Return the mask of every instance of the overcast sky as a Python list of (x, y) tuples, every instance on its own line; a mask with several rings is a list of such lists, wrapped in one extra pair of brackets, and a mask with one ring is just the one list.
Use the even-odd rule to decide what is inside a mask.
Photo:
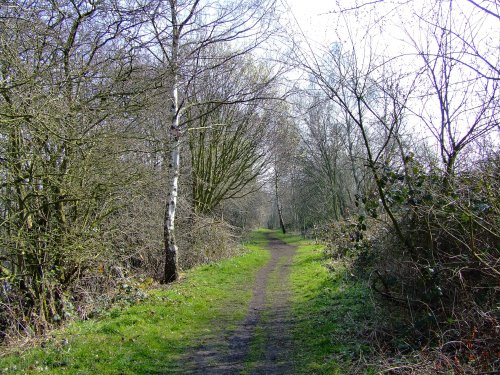
[(331, 40), (334, 28), (332, 24), (333, 17), (327, 13), (335, 9), (335, 2), (331, 0), (280, 0), (290, 8), (293, 17), (296, 19), (305, 35), (315, 41), (321, 43)]
[[(290, 18), (297, 21), (303, 33), (311, 40), (323, 44), (335, 41), (336, 30), (341, 34), (342, 30), (337, 29), (338, 22), (341, 17), (339, 12), (340, 8), (347, 9), (359, 8), (360, 12), (351, 11), (344, 13), (350, 26), (354, 29), (364, 30), (369, 25), (375, 24), (380, 28), (374, 31), (371, 35), (383, 34), (382, 38), (386, 41), (391, 40), (391, 44), (403, 44), (404, 33), (403, 28), (414, 35), (419, 33), (418, 19), (415, 14), (423, 15), (434, 12), (436, 7), (435, 0), (344, 0), (279, 0), (283, 5), (291, 10)], [(497, 45), (500, 34), (498, 19), (489, 16), (485, 17), (485, 13), (480, 11), (467, 0), (459, 0), (452, 3), (457, 15), (466, 15), (475, 14), (478, 18), (478, 23), (485, 24), (479, 27), (495, 38)], [(378, 23), (374, 20), (384, 20)]]

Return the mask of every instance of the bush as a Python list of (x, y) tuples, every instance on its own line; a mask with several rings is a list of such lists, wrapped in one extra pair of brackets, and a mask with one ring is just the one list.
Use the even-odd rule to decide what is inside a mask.
[(327, 255), (349, 259), (353, 274), (369, 278), (373, 292), (386, 301), (389, 313), (407, 311), (403, 316), (394, 317), (392, 329), (384, 328), (387, 334), (382, 336), (387, 342), (379, 343), (380, 347), (391, 347), (394, 352), (405, 353), (409, 350), (419, 350), (418, 357), (433, 372), (499, 371), (498, 351), (500, 347), (498, 339), (499, 318), (496, 314), (500, 284), (498, 234), (500, 206), (498, 194), (500, 190), (499, 167), (497, 160), (485, 160), (469, 170), (453, 176), (444, 176), (427, 171), (415, 162), (410, 164), (411, 173), (387, 170), (384, 176), (384, 191), (405, 237), (403, 242), (391, 229), (391, 224), (384, 221), (384, 212), (376, 213), (377, 220), (367, 220), (363, 217), (350, 219), (319, 228), (317, 235), (327, 243)]
[(179, 248), (183, 250), (179, 254), (179, 262), (181, 269), (185, 270), (198, 265), (215, 262), (242, 253), (243, 247), (239, 244), (240, 234), (241, 230), (232, 226), (225, 221), (208, 216), (193, 215), (183, 220), (179, 227), (179, 233), (177, 237)]

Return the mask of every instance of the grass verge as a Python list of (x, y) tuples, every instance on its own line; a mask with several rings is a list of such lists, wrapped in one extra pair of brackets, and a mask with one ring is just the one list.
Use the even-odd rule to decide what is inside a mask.
[(253, 234), (246, 246), (249, 252), (244, 255), (215, 264), (201, 267), (186, 272), (182, 281), (161, 289), (151, 290), (149, 298), (144, 302), (128, 308), (116, 308), (110, 311), (105, 318), (74, 323), (51, 334), (53, 338), (42, 347), (33, 348), (27, 351), (14, 353), (0, 359), (0, 373), (100, 374), (141, 374), (182, 373), (183, 354), (223, 327), (215, 325), (214, 321), (223, 322), (227, 326), (235, 325), (244, 318), (252, 295), (252, 287), (257, 271), (269, 258), (269, 253), (263, 249), (267, 243), (262, 231)]
[(292, 266), (291, 279), (293, 294), (292, 300), (293, 312), (297, 319), (294, 331), (294, 339), (296, 370), (298, 374), (367, 374), (376, 373), (366, 363), (364, 359), (369, 353), (369, 338), (364, 334), (371, 321), (375, 306), (370, 297), (370, 291), (367, 285), (353, 278), (341, 263), (332, 263), (324, 257), (323, 247), (299, 236), (276, 233), (277, 237), (290, 244), (298, 246), (297, 253)]

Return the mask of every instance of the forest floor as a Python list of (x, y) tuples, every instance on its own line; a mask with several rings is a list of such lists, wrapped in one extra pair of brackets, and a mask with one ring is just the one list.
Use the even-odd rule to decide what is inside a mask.
[(149, 297), (144, 301), (130, 305), (117, 306), (97, 319), (75, 322), (52, 333), (34, 347), (9, 349), (9, 354), (0, 355), (0, 373), (107, 374), (372, 374), (376, 372), (367, 359), (370, 338), (365, 335), (365, 329), (374, 314), (367, 287), (353, 279), (343, 266), (325, 258), (322, 246), (296, 236), (261, 230), (255, 233), (247, 246), (248, 252), (242, 256), (188, 271), (180, 282), (164, 287), (148, 290)]

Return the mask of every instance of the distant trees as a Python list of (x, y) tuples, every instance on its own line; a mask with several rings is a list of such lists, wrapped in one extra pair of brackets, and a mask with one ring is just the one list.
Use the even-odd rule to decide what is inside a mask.
[(342, 122), (335, 118), (338, 113), (333, 107), (324, 102), (319, 101), (317, 97), (312, 103), (308, 111), (306, 132), (304, 144), (305, 150), (304, 160), (305, 164), (305, 172), (309, 179), (310, 187), (316, 186), (316, 194), (322, 197), (322, 205), (316, 208), (322, 215), (339, 220), (346, 216), (354, 198), (352, 177), (348, 175), (353, 171), (349, 167), (349, 162), (346, 158), (346, 152), (348, 144), (344, 143), (347, 137), (352, 136), (352, 130), (347, 131)]
[[(377, 72), (375, 58), (369, 51), (364, 51), (360, 58), (354, 45), (345, 49), (341, 47), (328, 53), (323, 64), (317, 67), (309, 66), (310, 72), (317, 85), (323, 90), (326, 96), (337, 108), (342, 120), (346, 119), (346, 124), (351, 132), (357, 133), (364, 149), (363, 153), (368, 167), (374, 179), (374, 186), (378, 193), (378, 197), (396, 232), (401, 240), (405, 240), (399, 224), (391, 208), (384, 191), (386, 187), (383, 175), (383, 169), (389, 167), (393, 162), (393, 158), (398, 138), (402, 129), (402, 123), (408, 92), (402, 93), (398, 88), (397, 78), (387, 76), (386, 72)], [(359, 173), (351, 168), (353, 180)], [(322, 73), (327, 65), (333, 72)], [(349, 134), (346, 139), (357, 137)], [(353, 148), (348, 146), (347, 150), (351, 153)], [(330, 167), (329, 170), (338, 170), (339, 168)], [(354, 130), (350, 125), (355, 125)]]
[(292, 119), (289, 106), (284, 103), (280, 103), (273, 112), (267, 145), (270, 156), (268, 165), (270, 175), (268, 184), (274, 198), (276, 212), (279, 225), (283, 233), (286, 233), (288, 225), (293, 226), (295, 202), (293, 196), (293, 180), (297, 158), (299, 138), (299, 134)]

